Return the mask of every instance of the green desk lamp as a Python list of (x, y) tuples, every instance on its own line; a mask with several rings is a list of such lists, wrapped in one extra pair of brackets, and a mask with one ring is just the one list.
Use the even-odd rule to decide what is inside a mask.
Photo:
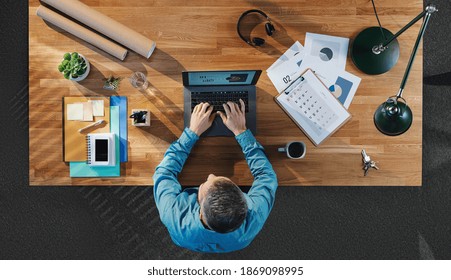
[[(409, 129), (412, 123), (413, 117), (412, 112), (402, 95), (406, 83), (422, 37), (429, 21), (431, 14), (438, 10), (434, 5), (428, 5), (424, 11), (394, 35), (384, 28), (372, 27), (366, 29), (359, 33), (353, 43), (351, 50), (351, 57), (356, 66), (362, 71), (368, 74), (379, 74), (384, 73), (391, 69), (396, 63), (399, 57), (399, 45), (395, 38), (398, 36), (420, 19), (424, 18), (423, 22), (421, 27), (406, 69), (398, 92), (395, 96), (391, 96), (382, 104), (377, 109), (374, 115), (374, 122), (378, 130), (386, 135), (393, 136), (400, 135)], [(393, 36), (382, 43), (380, 43), (386, 35)]]
[[(410, 127), (412, 123), (413, 117), (411, 109), (408, 106), (405, 100), (402, 96), (404, 89), (406, 83), (422, 37), (424, 33), (431, 15), (433, 13), (437, 11), (436, 7), (434, 5), (430, 5), (419, 15), (424, 15), (424, 19), (416, 41), (401, 83), (400, 88), (396, 96), (389, 97), (386, 102), (385, 102), (378, 107), (374, 115), (374, 123), (379, 131), (386, 135), (393, 136), (399, 135), (407, 131)], [(401, 100), (404, 102), (399, 102)]]
[[(394, 35), (388, 30), (382, 27), (379, 20), (373, 0), (372, 0), (374, 11), (380, 27), (369, 27), (360, 32), (353, 41), (350, 50), (350, 55), (356, 67), (366, 74), (375, 75), (384, 73), (390, 70), (397, 63), (399, 56), (399, 44), (396, 38), (418, 21), (424, 17), (423, 25), (420, 37), (421, 38), (430, 16), (433, 12), (438, 11), (434, 5), (428, 5), (423, 12), (422, 12)], [(417, 51), (415, 47), (414, 52)]]

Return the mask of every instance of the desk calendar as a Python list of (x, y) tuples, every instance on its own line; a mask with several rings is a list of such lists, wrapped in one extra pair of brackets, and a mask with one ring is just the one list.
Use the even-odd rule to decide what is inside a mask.
[(347, 122), (352, 117), (349, 113), (318, 78), (311, 69), (307, 69), (302, 75), (295, 80), (283, 91), (275, 99), (280, 106), (316, 146), (322, 143), (325, 139), (331, 135)]

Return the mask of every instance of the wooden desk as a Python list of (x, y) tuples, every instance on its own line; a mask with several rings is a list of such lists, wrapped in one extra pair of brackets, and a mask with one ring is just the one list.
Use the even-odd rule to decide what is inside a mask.
[[(377, 25), (370, 1), (356, 0), (328, 1), (248, 1), (236, 0), (222, 1), (183, 0), (168, 1), (164, 0), (144, 1), (83, 0), (87, 4), (156, 41), (157, 49), (149, 60), (131, 52), (123, 62), (68, 34), (48, 26), (35, 15), (39, 1), (30, 0), (29, 17), (29, 107), (30, 185), (153, 185), (152, 174), (169, 145), (180, 136), (183, 129), (183, 101), (181, 72), (185, 70), (219, 70), (256, 68), (265, 70), (290, 46), (298, 39), (303, 45), (306, 31), (352, 38), (364, 28)], [(314, 146), (272, 99), (277, 92), (264, 71), (257, 85), (258, 140), (263, 146), (277, 174), (281, 186), (319, 186), (384, 185), (421, 186), (422, 160), (422, 48), (418, 53), (404, 95), (412, 109), (414, 116), (412, 127), (405, 134), (395, 137), (386, 136), (378, 132), (373, 123), (373, 113), (378, 106), (397, 91), (421, 23), (417, 23), (399, 38), (401, 50), (400, 60), (391, 71), (379, 76), (371, 76), (361, 73), (348, 57), (346, 70), (361, 77), (362, 82), (350, 107), (352, 119), (332, 137), (319, 147)], [(128, 112), (135, 108), (150, 108), (152, 120), (150, 128), (139, 128), (129, 125), (129, 163), (123, 164), (120, 178), (73, 179), (69, 177), (69, 167), (62, 160), (62, 121), (61, 104), (63, 96), (107, 96), (116, 93), (102, 89), (102, 78), (111, 75), (127, 77), (134, 71), (145, 72), (152, 86), (145, 92), (136, 91), (127, 80), (122, 81), (117, 94), (128, 96)], [(209, 173), (227, 176), (240, 185), (251, 185), (253, 180), (241, 151), (234, 138), (201, 138), (194, 148), (180, 177), (181, 184), (188, 186), (201, 184)], [(277, 31), (273, 38), (269, 37), (264, 47), (254, 48), (247, 45), (236, 35), (236, 21), (244, 10), (258, 8), (266, 12), (275, 23)], [(395, 33), (423, 9), (423, 1), (379, 0), (377, 4), (380, 20), (385, 27)], [(88, 57), (92, 68), (87, 80), (77, 83), (65, 80), (57, 69), (63, 53), (74, 50)], [(294, 140), (301, 140), (307, 143), (306, 159), (290, 160), (278, 153), (276, 148)], [(380, 171), (370, 170), (368, 177), (363, 176), (360, 151), (363, 147), (378, 164)], [(258, 26), (252, 35), (264, 37), (263, 26)]]

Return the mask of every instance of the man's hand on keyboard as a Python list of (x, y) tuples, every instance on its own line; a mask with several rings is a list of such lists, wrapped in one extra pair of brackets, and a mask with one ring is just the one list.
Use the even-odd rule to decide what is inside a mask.
[(246, 130), (245, 109), (245, 103), (240, 99), (241, 106), (235, 103), (230, 101), (223, 105), (226, 114), (220, 111), (217, 112), (223, 121), (227, 128), (231, 130), (235, 135), (235, 136), (245, 131)]
[(199, 136), (208, 129), (211, 125), (215, 116), (211, 114), (213, 110), (213, 106), (211, 106), (207, 103), (201, 103), (197, 105), (196, 105), (192, 113), (191, 117), (190, 126), (189, 128), (195, 133)]

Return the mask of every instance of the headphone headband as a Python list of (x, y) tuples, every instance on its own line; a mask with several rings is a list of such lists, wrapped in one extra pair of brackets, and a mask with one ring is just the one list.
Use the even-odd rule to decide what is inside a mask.
[(257, 13), (263, 16), (269, 21), (270, 21), (269, 15), (268, 17), (267, 14), (260, 10), (256, 9), (250, 9), (252, 10), (248, 10), (243, 13), (240, 17), (238, 21), (239, 24), (242, 19), (243, 18), (247, 15), (253, 13)]
[[(257, 44), (255, 44), (254, 40), (259, 40), (263, 41), (261, 44), (265, 43), (264, 42), (264, 39), (258, 37), (253, 40), (249, 39), (246, 39), (241, 33), (240, 28), (241, 22), (243, 18), (252, 13), (257, 13), (261, 15), (266, 18), (267, 22), (265, 26), (267, 29), (267, 33), (270, 37), (272, 35), (272, 31), (274, 31), (274, 28), (272, 24), (271, 20), (267, 14), (260, 10), (256, 9), (252, 9), (244, 12), (239, 18), (237, 24), (237, 32), (240, 38), (248, 44), (253, 46), (257, 46)], [(268, 27), (272, 28), (271, 33), (268, 31)]]

